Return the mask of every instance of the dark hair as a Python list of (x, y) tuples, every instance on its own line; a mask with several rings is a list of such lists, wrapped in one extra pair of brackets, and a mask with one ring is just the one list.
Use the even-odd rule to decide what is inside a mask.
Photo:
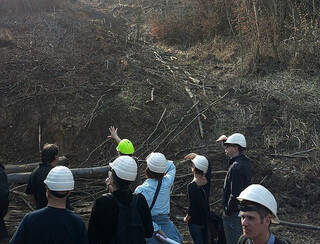
[(49, 163), (53, 162), (58, 154), (59, 150), (58, 146), (55, 144), (45, 144), (43, 147), (41, 155), (41, 161), (44, 163)]
[(113, 180), (115, 185), (116, 185), (117, 189), (122, 190), (128, 190), (130, 185), (133, 182), (129, 181), (119, 178), (116, 174), (116, 173), (112, 168), (111, 170), (112, 174), (111, 176)]
[(204, 173), (203, 171), (199, 169), (193, 164), (194, 170), (195, 170), (195, 174), (202, 175), (203, 177)]
[(155, 179), (159, 181), (159, 180), (163, 180), (161, 179), (163, 178), (165, 174), (163, 173), (157, 173), (152, 171), (147, 167), (146, 166), (145, 173), (146, 178)]
[(236, 144), (236, 145), (238, 148), (239, 153), (242, 154), (244, 152), (245, 148), (242, 147)]
[(51, 191), (51, 194), (57, 198), (63, 198), (67, 196), (69, 192), (70, 191), (57, 192), (59, 191), (53, 191), (49, 189), (48, 190), (50, 193)]
[(269, 209), (262, 205), (255, 202), (245, 200), (241, 202), (241, 205), (248, 205), (255, 206), (256, 208), (256, 210), (255, 210), (259, 215), (261, 219), (261, 223), (263, 223), (263, 219), (264, 219), (269, 215), (273, 216), (272, 215), (272, 213)]

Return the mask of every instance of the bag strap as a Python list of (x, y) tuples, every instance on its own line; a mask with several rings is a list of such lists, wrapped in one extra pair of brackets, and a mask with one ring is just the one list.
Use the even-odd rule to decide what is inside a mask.
[(151, 210), (149, 211), (151, 211), (155, 203), (159, 193), (161, 187), (162, 181), (162, 179), (158, 181), (157, 189), (156, 190), (154, 195), (153, 200), (149, 209)]

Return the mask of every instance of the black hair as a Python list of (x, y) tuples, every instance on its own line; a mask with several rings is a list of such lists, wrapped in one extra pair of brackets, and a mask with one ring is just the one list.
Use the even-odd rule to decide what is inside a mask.
[(70, 191), (64, 191), (62, 192), (58, 191), (60, 192), (56, 191), (53, 191), (49, 189), (48, 190), (51, 194), (57, 198), (63, 198), (67, 196), (69, 192)]
[(161, 178), (163, 178), (165, 174), (163, 173), (157, 173), (152, 171), (147, 167), (146, 166), (145, 173), (146, 178), (155, 179), (159, 181), (163, 179)]
[(129, 187), (132, 182), (127, 180), (122, 179), (117, 176), (115, 171), (112, 168), (111, 170), (112, 174), (111, 176), (113, 180), (115, 185), (116, 185), (117, 189), (122, 190), (129, 190)]
[(41, 161), (44, 163), (49, 163), (53, 162), (58, 154), (59, 150), (58, 146), (55, 144), (45, 144), (43, 147), (41, 154)]

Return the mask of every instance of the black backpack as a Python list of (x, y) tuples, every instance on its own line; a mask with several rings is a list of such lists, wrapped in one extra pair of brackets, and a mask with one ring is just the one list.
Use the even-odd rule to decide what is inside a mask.
[(133, 197), (129, 205), (124, 205), (114, 197), (116, 201), (119, 208), (119, 212), (117, 224), (117, 231), (115, 236), (113, 239), (112, 243), (117, 244), (142, 244), (146, 243), (144, 237), (145, 239), (145, 232), (144, 225), (141, 218), (137, 205), (138, 199), (138, 194), (133, 194)]

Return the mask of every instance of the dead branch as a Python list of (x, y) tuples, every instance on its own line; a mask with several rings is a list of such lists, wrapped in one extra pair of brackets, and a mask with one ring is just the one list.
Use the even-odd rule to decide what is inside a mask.
[(197, 118), (199, 127), (200, 133), (201, 138), (205, 137), (204, 136), (202, 122), (200, 116), (201, 115), (200, 112), (198, 105), (197, 99), (195, 97), (191, 91), (186, 85), (185, 88), (185, 89), (189, 96), (193, 102), (197, 113), (198, 114)]
[(297, 158), (301, 158), (308, 159), (309, 157), (309, 155), (301, 155), (303, 154), (311, 152), (315, 150), (316, 150), (316, 148), (312, 148), (304, 151), (295, 152), (290, 154), (270, 154), (270, 156), (276, 157), (280, 157)]
[(166, 112), (166, 108), (165, 108), (161, 116), (160, 117), (159, 121), (157, 123), (155, 128), (152, 132), (147, 138), (139, 147), (136, 151), (139, 151), (142, 147), (143, 149), (144, 144), (150, 139), (157, 130)]
[[(171, 139), (171, 141), (169, 141), (165, 147), (165, 148), (177, 137), (187, 128), (188, 128), (193, 121), (201, 114), (207, 110), (213, 105), (220, 101), (221, 100), (230, 93), (228, 92), (226, 93), (218, 99), (209, 104), (209, 105), (193, 118), (184, 128)], [(159, 147), (158, 145), (157, 149)]]
[(19, 196), (28, 207), (32, 212), (34, 209), (29, 202), (29, 200), (28, 202), (25, 198), (27, 195), (25, 193), (17, 191), (11, 191), (11, 193), (13, 193)]

